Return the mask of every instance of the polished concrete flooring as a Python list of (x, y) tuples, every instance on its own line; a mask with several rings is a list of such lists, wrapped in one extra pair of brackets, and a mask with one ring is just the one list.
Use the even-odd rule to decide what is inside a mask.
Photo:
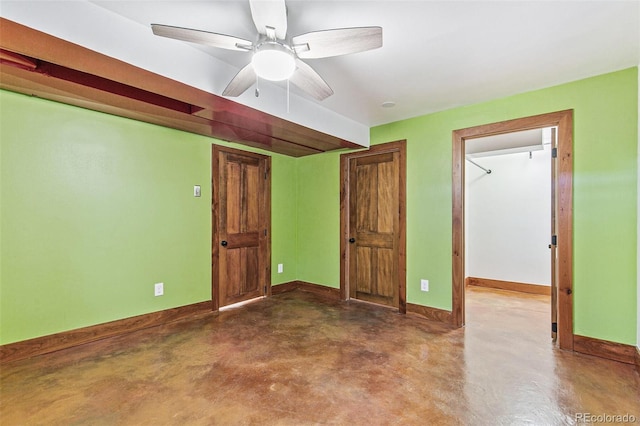
[(385, 308), (357, 302), (331, 302), (314, 295), (298, 291), (283, 294), (228, 311), (134, 333), (1, 366), (0, 425), (161, 425), (260, 424), (289, 425), (323, 424), (342, 425), (552, 425), (575, 424), (578, 413), (633, 415), (640, 421), (640, 379), (632, 366), (554, 349), (548, 333), (548, 297), (476, 288), (467, 291), (467, 327), (457, 330), (411, 315), (402, 316)]

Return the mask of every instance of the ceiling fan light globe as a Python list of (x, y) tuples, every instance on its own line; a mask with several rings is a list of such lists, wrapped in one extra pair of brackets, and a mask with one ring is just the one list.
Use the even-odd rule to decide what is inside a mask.
[(289, 79), (293, 74), (296, 67), (295, 60), (292, 53), (285, 48), (276, 44), (271, 45), (263, 45), (253, 54), (252, 63), (255, 73), (261, 78), (272, 81), (280, 81)]

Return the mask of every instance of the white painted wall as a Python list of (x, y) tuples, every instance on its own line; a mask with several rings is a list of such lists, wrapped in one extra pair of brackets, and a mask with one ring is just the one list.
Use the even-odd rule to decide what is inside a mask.
[(550, 146), (545, 144), (545, 150), (533, 151), (531, 160), (528, 152), (478, 158), (473, 160), (487, 169), (491, 169), (492, 173), (488, 174), (466, 161), (465, 235), (466, 241), (466, 276), (543, 285), (551, 285), (551, 262), (549, 249), (551, 225), (551, 191)]

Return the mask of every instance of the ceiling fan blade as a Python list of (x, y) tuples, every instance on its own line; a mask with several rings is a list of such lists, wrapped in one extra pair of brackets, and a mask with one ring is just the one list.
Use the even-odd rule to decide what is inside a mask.
[(289, 80), (289, 81), (308, 94), (317, 100), (321, 101), (332, 95), (334, 92), (319, 74), (311, 67), (297, 58), (296, 63), (297, 69)]
[(155, 35), (166, 37), (189, 42), (201, 44), (231, 50), (247, 51), (252, 49), (253, 43), (247, 40), (232, 36), (199, 30), (158, 24), (151, 24), (152, 30)]
[(222, 94), (223, 96), (236, 97), (243, 93), (256, 82), (256, 74), (251, 63), (242, 68), (230, 82), (227, 86)]
[(287, 15), (285, 1), (283, 0), (250, 0), (250, 7), (253, 20), (258, 32), (263, 35), (267, 35), (267, 27), (274, 28), (276, 38), (282, 40), (286, 39), (287, 27)]
[(292, 45), (297, 54), (301, 58), (320, 58), (351, 54), (378, 48), (382, 46), (382, 27), (355, 27), (353, 28), (334, 29), (312, 32), (303, 34), (293, 37), (292, 41)]

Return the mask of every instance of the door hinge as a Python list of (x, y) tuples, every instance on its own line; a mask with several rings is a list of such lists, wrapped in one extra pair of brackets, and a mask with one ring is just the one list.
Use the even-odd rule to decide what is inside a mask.
[(268, 179), (268, 175), (269, 171), (267, 169), (264, 173), (264, 179), (266, 180)]
[(557, 246), (557, 235), (553, 235), (551, 238), (551, 243), (553, 246)]
[(267, 236), (267, 229), (265, 229), (264, 232), (264, 236)]
[(552, 151), (552, 158), (557, 158), (557, 148), (553, 148)]
[(267, 292), (267, 287), (265, 284), (264, 289), (264, 293), (266, 296)]
[(552, 332), (557, 333), (557, 322), (554, 322), (551, 324)]

